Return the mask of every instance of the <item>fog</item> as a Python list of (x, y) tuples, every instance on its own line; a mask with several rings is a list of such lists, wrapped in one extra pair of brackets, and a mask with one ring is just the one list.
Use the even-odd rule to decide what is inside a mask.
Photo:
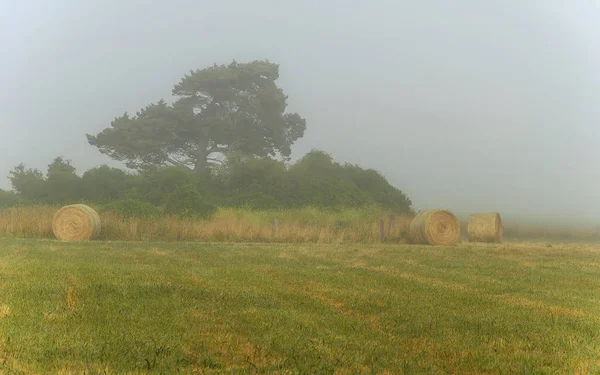
[(56, 155), (71, 159), (80, 173), (91, 167), (112, 161), (88, 144), (84, 134), (100, 132), (116, 116), (170, 96), (172, 87), (186, 71), (210, 65), (267, 58), (280, 65), (280, 85), (289, 96), (289, 109), (308, 119), (306, 135), (294, 146), (293, 159), (313, 149), (324, 149), (339, 161), (377, 169), (411, 198), (416, 209), (440, 207), (462, 212), (497, 210), (504, 214), (600, 221), (600, 171), (595, 167), (600, 157), (600, 94), (599, 5), (593, 1), (470, 1), (450, 2), (441, 0), (352, 2), (348, 1), (217, 1), (177, 0), (169, 2), (36, 0), (19, 3), (3, 1), (0, 6), (0, 42), (2, 46), (0, 100), (0, 188), (9, 188), (8, 171), (20, 162), (44, 170)]

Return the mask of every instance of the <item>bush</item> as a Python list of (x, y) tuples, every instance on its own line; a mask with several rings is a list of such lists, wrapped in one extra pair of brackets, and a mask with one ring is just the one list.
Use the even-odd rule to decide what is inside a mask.
[(182, 186), (178, 186), (173, 193), (168, 196), (165, 207), (165, 213), (170, 214), (177, 215), (181, 217), (191, 217), (209, 219), (216, 211), (216, 207), (203, 198), (194, 185), (187, 184)]
[(334, 162), (330, 155), (321, 151), (311, 151), (291, 167), (289, 171), (289, 187), (287, 201), (292, 202), (295, 207), (314, 206), (323, 208), (346, 207), (359, 207), (371, 205), (375, 203), (371, 197), (366, 192), (361, 190), (351, 178), (346, 169), (339, 164)]
[(163, 213), (159, 208), (149, 203), (139, 201), (131, 199), (126, 199), (117, 201), (116, 201), (104, 206), (102, 210), (115, 212), (123, 216), (128, 218), (141, 217), (154, 217), (159, 216)]
[(193, 183), (193, 177), (191, 171), (184, 167), (161, 167), (147, 170), (142, 173), (138, 176), (133, 184), (134, 186), (132, 191), (136, 191), (138, 195), (136, 198), (142, 201), (151, 203), (157, 206), (166, 204), (167, 197), (179, 187)]
[(365, 170), (355, 165), (346, 164), (344, 167), (346, 174), (350, 180), (354, 182), (358, 189), (366, 194), (378, 205), (398, 214), (415, 214), (411, 208), (412, 203), (408, 197), (400, 190), (390, 184), (385, 177), (378, 172), (372, 169)]
[(23, 200), (18, 196), (12, 192), (0, 189), (0, 209), (8, 208), (11, 207), (19, 205), (23, 203)]
[[(222, 166), (203, 175), (183, 167), (154, 167), (138, 173), (130, 173), (106, 166), (90, 169), (80, 178), (68, 160), (57, 158), (49, 165), (46, 175), (35, 169), (28, 169), (22, 164), (15, 167), (9, 174), (15, 194), (25, 201), (34, 203), (58, 204), (83, 202), (109, 205), (114, 210), (126, 215), (156, 215), (161, 213), (157, 207), (166, 207), (166, 212), (182, 216), (209, 217), (215, 211), (214, 204), (224, 207), (244, 207), (255, 210), (286, 209), (308, 207), (325, 209), (378, 207), (386, 211), (397, 214), (412, 214), (411, 202), (403, 192), (390, 184), (384, 176), (374, 170), (348, 164), (342, 165), (334, 161), (330, 155), (321, 151), (312, 151), (291, 165), (272, 159), (231, 154)], [(4, 202), (14, 202), (14, 196), (4, 194)]]
[(129, 180), (134, 178), (118, 168), (111, 168), (105, 165), (104, 166), (93, 168), (85, 172), (82, 177), (82, 183), (84, 191), (84, 196), (86, 200), (101, 203), (107, 203), (116, 201), (121, 199), (125, 199), (124, 193), (127, 189)]
[(52, 204), (69, 204), (82, 201), (83, 196), (83, 186), (81, 182), (81, 177), (78, 176), (75, 169), (68, 160), (59, 157), (54, 159), (52, 163), (48, 167), (45, 180), (46, 202)]
[(35, 202), (35, 203), (46, 202), (48, 195), (45, 183), (46, 181), (42, 172), (37, 169), (26, 169), (23, 164), (20, 164), (10, 171), (9, 178), (11, 182), (13, 190), (18, 194), (18, 196), (28, 201)]

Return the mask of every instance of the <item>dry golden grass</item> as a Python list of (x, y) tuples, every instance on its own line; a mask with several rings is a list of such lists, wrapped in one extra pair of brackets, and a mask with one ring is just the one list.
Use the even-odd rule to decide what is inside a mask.
[[(294, 212), (254, 212), (242, 210), (222, 209), (217, 212), (212, 219), (208, 221), (197, 219), (181, 219), (175, 216), (167, 216), (156, 218), (125, 218), (115, 213), (109, 212), (101, 212), (102, 230), (99, 240), (128, 241), (183, 241), (226, 242), (280, 242), (299, 243), (303, 242), (320, 243), (381, 243), (380, 220), (384, 220), (385, 224), (386, 242), (404, 242), (410, 225), (411, 217), (395, 217), (394, 224), (390, 225), (389, 215), (376, 212), (364, 217), (354, 217), (344, 221), (339, 218), (340, 213), (321, 211), (308, 211), (313, 217), (307, 218), (307, 213), (299, 209), (296, 216)], [(12, 208), (0, 211), (0, 237), (7, 236), (30, 238), (54, 238), (52, 227), (52, 218), (57, 208), (45, 206)], [(279, 228), (277, 234), (274, 232), (273, 219), (279, 217)]]
[(74, 286), (68, 286), (65, 292), (65, 304), (70, 310), (74, 310), (77, 307), (78, 299), (77, 291)]
[[(194, 219), (180, 219), (174, 216), (168, 216), (157, 218), (125, 218), (115, 213), (100, 211), (102, 229), (99, 239), (117, 241), (160, 241), (171, 242), (175, 241), (230, 242), (270, 242), (311, 243), (380, 243), (380, 219), (385, 221), (386, 242), (404, 243), (407, 239), (412, 218), (396, 216), (394, 225), (390, 228), (390, 218), (386, 213), (375, 210), (352, 210), (332, 212), (308, 208), (299, 210), (265, 211), (251, 211), (240, 209), (220, 209), (210, 221)], [(19, 207), (0, 210), (0, 237), (37, 238), (54, 238), (52, 230), (52, 217), (59, 207), (43, 206)], [(600, 239), (600, 227), (596, 226), (520, 224), (513, 222), (504, 222), (504, 236), (510, 240), (520, 240), (533, 239), (570, 242), (577, 241), (596, 241)], [(467, 242), (467, 224), (465, 220), (461, 224), (462, 242)], [(279, 217), (279, 232), (275, 236), (273, 228), (273, 219)]]
[(10, 307), (7, 305), (3, 304), (1, 305), (0, 306), (0, 320), (5, 318), (10, 315)]
[(11, 235), (21, 237), (44, 238), (53, 238), (52, 225), (52, 219), (57, 208), (45, 206), (36, 207), (11, 208), (0, 211), (0, 236), (4, 236)]

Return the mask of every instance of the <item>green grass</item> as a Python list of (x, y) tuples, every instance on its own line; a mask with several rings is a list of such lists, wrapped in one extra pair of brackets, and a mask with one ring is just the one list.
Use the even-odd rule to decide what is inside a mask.
[(169, 244), (107, 243), (65, 244), (51, 241), (0, 240), (0, 372), (13, 374), (218, 373), (395, 374), (446, 373), (591, 374), (600, 372), (600, 248), (582, 245), (545, 247), (534, 245), (469, 245), (447, 248), (389, 245)]

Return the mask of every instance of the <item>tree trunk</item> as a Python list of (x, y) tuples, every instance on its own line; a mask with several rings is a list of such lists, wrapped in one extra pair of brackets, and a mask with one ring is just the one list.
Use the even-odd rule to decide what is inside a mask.
[(207, 167), (207, 162), (205, 153), (199, 152), (196, 156), (195, 162), (194, 169), (195, 172), (199, 172), (205, 170)]
[(208, 144), (208, 138), (204, 138), (198, 141), (198, 148), (195, 156), (194, 167), (194, 171), (197, 177), (202, 178), (208, 176), (208, 150), (207, 152)]
[(196, 154), (196, 158), (194, 166), (194, 173), (198, 182), (203, 183), (201, 182), (206, 181), (210, 173), (208, 166), (207, 157), (206, 152), (199, 152)]

